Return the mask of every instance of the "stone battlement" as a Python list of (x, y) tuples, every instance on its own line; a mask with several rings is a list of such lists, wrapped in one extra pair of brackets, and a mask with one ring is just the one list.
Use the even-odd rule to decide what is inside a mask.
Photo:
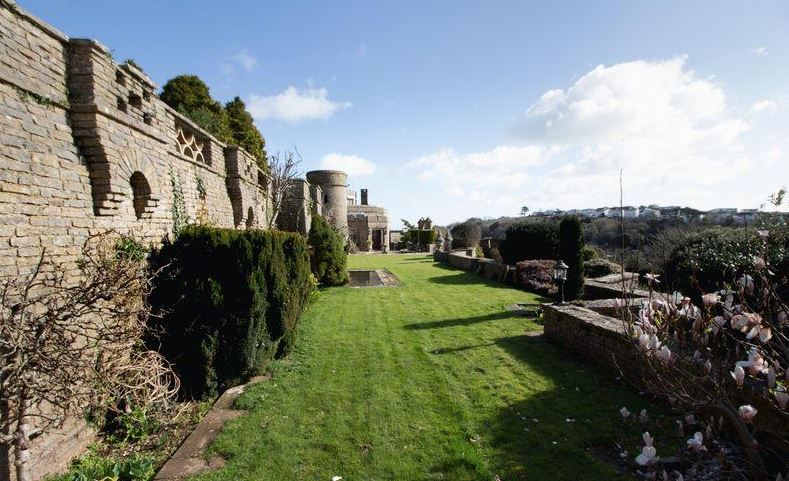
[(155, 83), (134, 65), (114, 62), (108, 49), (96, 40), (70, 38), (8, 0), (0, 0), (0, 108), (2, 175), (0, 181), (0, 230), (2, 234), (0, 277), (23, 275), (34, 263), (43, 246), (56, 261), (76, 257), (83, 241), (92, 233), (109, 229), (130, 232), (155, 244), (169, 234), (175, 221), (199, 221), (222, 227), (241, 228), (264, 226), (270, 213), (267, 176), (245, 150), (225, 144), (158, 99)]

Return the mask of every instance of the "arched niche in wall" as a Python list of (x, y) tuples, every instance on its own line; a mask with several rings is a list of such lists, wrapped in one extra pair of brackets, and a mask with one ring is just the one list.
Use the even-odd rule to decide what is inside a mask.
[(255, 225), (255, 219), (254, 210), (250, 205), (247, 210), (246, 228), (249, 229), (253, 228)]
[(119, 157), (118, 173), (128, 181), (131, 201), (136, 218), (141, 219), (150, 218), (158, 205), (161, 193), (159, 181), (153, 163), (135, 150), (125, 150)]
[(153, 211), (154, 206), (151, 201), (151, 188), (149, 183), (144, 174), (139, 171), (135, 171), (130, 178), (130, 183), (133, 197), (132, 201), (136, 219), (150, 218)]

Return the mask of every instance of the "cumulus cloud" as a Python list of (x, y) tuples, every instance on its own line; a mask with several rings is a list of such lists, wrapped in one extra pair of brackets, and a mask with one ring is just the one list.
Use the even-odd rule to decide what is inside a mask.
[[(704, 208), (752, 203), (763, 193), (747, 189), (728, 188), (721, 192), (722, 186), (741, 184), (754, 176), (759, 177), (757, 162), (749, 155), (743, 139), (751, 125), (731, 112), (724, 89), (710, 78), (700, 76), (688, 68), (686, 57), (658, 61), (636, 61), (596, 67), (565, 88), (548, 90), (532, 103), (514, 123), (510, 133), (518, 147), (500, 147), (478, 154), (459, 154), (447, 149), (409, 162), (409, 168), (420, 169), (419, 179), (441, 182), (446, 193), (460, 196), (468, 201), (472, 192), (484, 202), (512, 201), (497, 212), (512, 212), (517, 206), (575, 208), (614, 205), (619, 202), (619, 170), (624, 169), (626, 202), (637, 204), (683, 204)], [(482, 213), (469, 201), (469, 212)], [(770, 104), (760, 104), (759, 108), (768, 109)]]
[(275, 119), (282, 120), (292, 123), (298, 123), (305, 120), (320, 119), (326, 119), (338, 111), (349, 108), (353, 105), (349, 102), (330, 100), (327, 88), (316, 88), (310, 87), (301, 90), (295, 87), (291, 86), (284, 91), (278, 94), (270, 96), (249, 95), (248, 109), (257, 120)]
[(751, 48), (749, 51), (750, 53), (759, 56), (767, 56), (769, 52), (768, 51), (766, 47), (762, 46), (758, 46)]
[(442, 186), (445, 193), (460, 200), (470, 201), (487, 206), (511, 207), (518, 199), (517, 193), (531, 178), (529, 171), (534, 167), (539, 166), (557, 155), (561, 149), (557, 147), (527, 146), (499, 146), (491, 150), (465, 154), (459, 154), (450, 149), (440, 150), (412, 160), (406, 164), (405, 169), (410, 172), (416, 172), (418, 180)]
[(372, 175), (376, 170), (376, 165), (372, 162), (356, 155), (347, 155), (332, 153), (323, 157), (320, 162), (321, 168), (333, 170), (340, 170), (346, 172), (350, 177), (355, 177)]

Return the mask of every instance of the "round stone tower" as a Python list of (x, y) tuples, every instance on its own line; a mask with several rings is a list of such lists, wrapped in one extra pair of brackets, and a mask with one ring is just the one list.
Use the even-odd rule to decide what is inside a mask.
[(322, 193), (322, 197), (321, 201), (323, 214), (329, 223), (334, 226), (339, 230), (347, 237), (348, 233), (348, 228), (347, 217), (348, 213), (347, 192), (347, 175), (345, 172), (333, 170), (317, 170), (308, 172), (305, 177), (310, 184), (320, 186)]

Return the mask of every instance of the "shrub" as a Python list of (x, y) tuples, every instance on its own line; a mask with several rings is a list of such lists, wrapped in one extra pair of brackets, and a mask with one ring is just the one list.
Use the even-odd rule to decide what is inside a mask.
[(602, 258), (597, 258), (592, 260), (588, 260), (584, 262), (584, 273), (589, 278), (595, 278), (613, 274), (621, 273), (621, 266), (618, 264)]
[(751, 273), (753, 269), (753, 256), (761, 253), (761, 243), (756, 233), (746, 229), (717, 228), (707, 230), (688, 236), (670, 252), (664, 266), (666, 283), (669, 287), (679, 291), (700, 303), (702, 294), (715, 291), (725, 284), (732, 285), (741, 274)]
[(518, 277), (518, 281), (522, 287), (529, 291), (537, 293), (544, 296), (553, 296), (557, 294), (558, 290), (553, 278), (553, 270), (556, 264), (556, 260), (527, 260), (516, 263)]
[(327, 286), (345, 285), (349, 280), (349, 275), (347, 271), (347, 254), (345, 250), (345, 245), (342, 235), (322, 217), (313, 217), (308, 239), (309, 244), (313, 250), (312, 255), (312, 270), (320, 284)]
[(303, 237), (297, 234), (272, 231), (220, 229), (200, 226), (191, 226), (184, 229), (176, 241), (165, 245), (155, 256), (153, 267), (163, 269), (150, 296), (151, 306), (162, 315), (153, 326), (159, 335), (158, 339), (160, 350), (173, 364), (182, 381), (182, 394), (197, 396), (213, 395), (225, 388), (245, 381), (249, 376), (259, 373), (272, 357), (287, 353), (295, 341), (298, 320), (309, 299), (311, 291), (308, 250)]
[(452, 227), (450, 231), (453, 239), (453, 248), (470, 248), (479, 244), (482, 236), (482, 227), (481, 220), (477, 219), (470, 219)]
[(565, 262), (569, 267), (566, 281), (564, 284), (564, 296), (566, 300), (573, 300), (581, 297), (583, 292), (584, 276), (584, 266), (582, 258), (582, 253), (584, 245), (583, 236), (579, 219), (574, 216), (567, 216), (562, 219), (559, 230), (559, 258)]
[(437, 235), (436, 231), (432, 229), (425, 229), (409, 228), (402, 233), (401, 242), (405, 243), (410, 246), (415, 250), (422, 251), (426, 251), (430, 245), (434, 245)]
[(505, 239), (498, 248), (505, 262), (512, 265), (522, 260), (535, 259), (556, 259), (558, 252), (558, 224), (554, 222), (523, 222), (512, 225), (507, 229)]
[(600, 258), (601, 256), (599, 248), (593, 247), (595, 246), (584, 245), (582, 252), (582, 258), (584, 261), (588, 261)]

